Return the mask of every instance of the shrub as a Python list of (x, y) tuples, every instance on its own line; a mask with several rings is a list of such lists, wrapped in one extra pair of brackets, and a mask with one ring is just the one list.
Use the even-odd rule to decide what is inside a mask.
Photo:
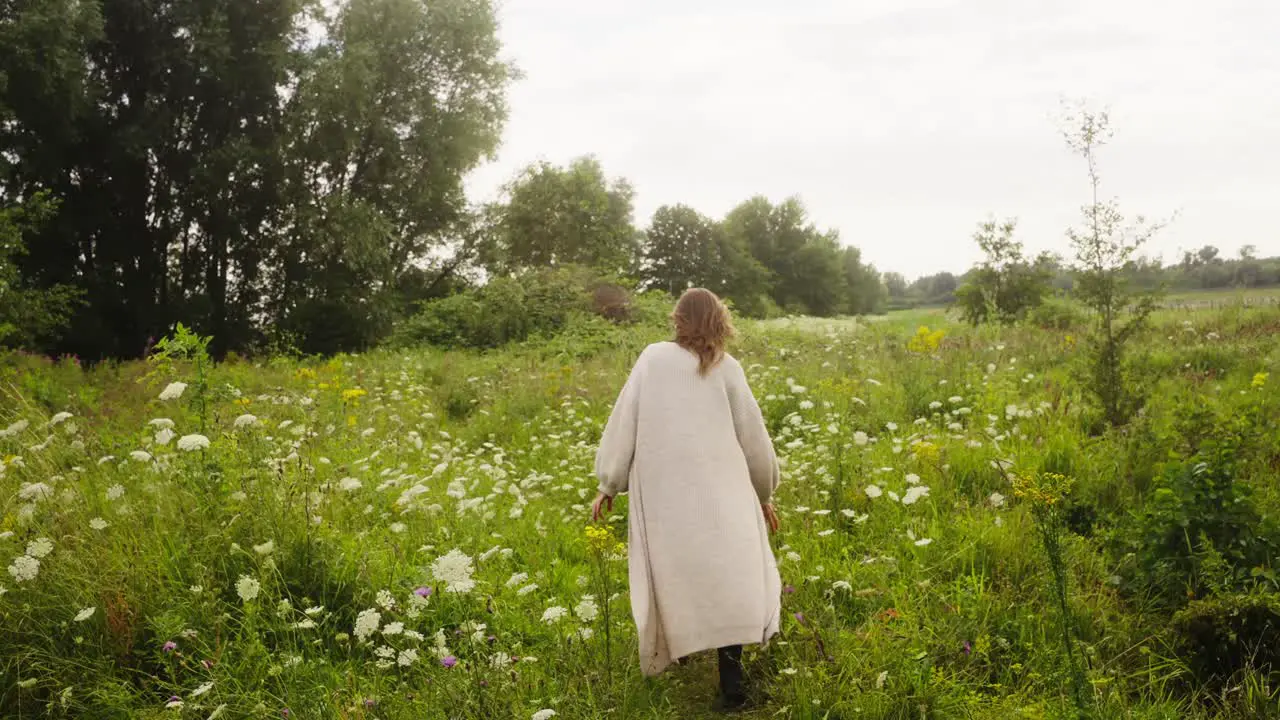
[(1175, 649), (1199, 681), (1219, 686), (1229, 681), (1239, 672), (1251, 669), (1267, 672), (1280, 671), (1280, 597), (1273, 593), (1250, 592), (1226, 595), (1193, 602), (1173, 617), (1172, 627)]
[(1088, 320), (1088, 316), (1084, 309), (1076, 303), (1064, 298), (1049, 298), (1030, 311), (1027, 316), (1029, 322), (1043, 329), (1064, 331), (1082, 327)]
[(534, 334), (555, 332), (563, 328), (574, 311), (591, 312), (593, 300), (578, 270), (554, 270), (493, 279), (484, 285), (462, 293), (430, 302), (396, 331), (392, 342), (399, 345), (429, 344), (454, 348), (492, 348), (523, 340)]
[(1182, 432), (1192, 453), (1185, 461), (1171, 465), (1153, 484), (1153, 491), (1128, 542), (1136, 561), (1136, 584), (1174, 608), (1195, 597), (1251, 589), (1258, 580), (1254, 568), (1267, 566), (1277, 550), (1275, 529), (1257, 508), (1249, 485), (1236, 479), (1256, 430), (1252, 416), (1214, 417), (1212, 410), (1193, 411)]

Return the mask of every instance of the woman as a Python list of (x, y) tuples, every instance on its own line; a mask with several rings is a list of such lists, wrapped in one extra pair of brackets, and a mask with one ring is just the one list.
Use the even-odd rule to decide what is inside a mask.
[(593, 520), (598, 520), (619, 493), (629, 492), (629, 574), (633, 615), (638, 629), (642, 672), (655, 676), (675, 660), (703, 650), (719, 649), (721, 691), (716, 706), (730, 710), (747, 703), (741, 664), (742, 644), (767, 642), (779, 627), (781, 582), (767, 533), (779, 523), (770, 501), (779, 481), (779, 465), (763, 419), (740, 364), (724, 350), (734, 332), (726, 306), (711, 291), (693, 288), (681, 296), (674, 311), (675, 341), (648, 346), (636, 363), (611, 414), (595, 460), (600, 491), (593, 504)]

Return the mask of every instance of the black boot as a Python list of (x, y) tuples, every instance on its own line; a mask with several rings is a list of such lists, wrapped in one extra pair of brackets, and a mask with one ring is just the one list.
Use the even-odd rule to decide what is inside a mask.
[(745, 708), (747, 704), (747, 699), (742, 661), (742, 645), (719, 648), (718, 654), (720, 681), (720, 693), (713, 706), (714, 710), (721, 712), (733, 712)]

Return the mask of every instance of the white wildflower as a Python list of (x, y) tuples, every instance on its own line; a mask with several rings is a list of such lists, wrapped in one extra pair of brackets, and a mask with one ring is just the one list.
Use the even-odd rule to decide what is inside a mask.
[(154, 439), (155, 443), (161, 446), (166, 446), (176, 437), (176, 433), (169, 428), (165, 427), (156, 432)]
[(151, 454), (145, 451), (139, 450), (130, 452), (130, 458), (135, 461), (144, 463), (152, 460)]
[(201, 696), (205, 694), (214, 687), (214, 681), (208, 681), (199, 686), (191, 692), (189, 696), (193, 698)]
[(397, 664), (402, 667), (408, 667), (417, 661), (418, 657), (417, 649), (408, 648), (400, 651), (400, 652), (397, 658)]
[(568, 610), (560, 606), (552, 606), (544, 611), (542, 618), (542, 622), (548, 624), (554, 624), (563, 618), (568, 614)]
[(261, 586), (258, 580), (247, 575), (241, 575), (236, 584), (236, 589), (237, 593), (243, 602), (250, 602), (256, 599), (260, 592)]
[(475, 582), (471, 576), (474, 571), (471, 557), (457, 549), (453, 549), (447, 554), (436, 559), (431, 566), (432, 575), (434, 579), (446, 584), (446, 592), (455, 593), (468, 593), (475, 587)]
[(109, 525), (109, 523), (100, 517), (95, 517), (89, 521), (90, 527), (95, 530), (105, 530)]
[(96, 611), (96, 607), (89, 607), (81, 610), (76, 614), (73, 620), (75, 622), (84, 622), (93, 616)]
[(45, 537), (40, 537), (28, 543), (26, 550), (26, 554), (35, 558), (43, 558), (53, 551), (53, 545), (52, 541)]
[(531, 720), (551, 720), (549, 719), (559, 714), (553, 709), (541, 709), (533, 714)]
[(36, 502), (53, 497), (54, 492), (53, 488), (47, 484), (42, 482), (24, 483), (19, 487), (18, 496), (20, 500)]
[(182, 451), (191, 452), (208, 448), (210, 445), (210, 441), (206, 436), (199, 434), (191, 434), (180, 437), (177, 442), (177, 448)]
[(233, 426), (238, 429), (254, 426), (258, 424), (258, 418), (251, 414), (242, 414), (233, 420)]
[(15, 580), (20, 583), (34, 579), (39, 573), (40, 562), (35, 558), (23, 555), (15, 558), (8, 567), (8, 571)]
[(56, 426), (68, 420), (73, 417), (72, 413), (67, 412), (60, 412), (51, 417), (47, 424), (50, 426)]
[(29, 421), (25, 419), (21, 419), (16, 421), (0, 432), (0, 437), (11, 437), (25, 430), (29, 425)]
[(599, 609), (592, 595), (587, 595), (582, 598), (578, 605), (574, 608), (574, 612), (581, 621), (585, 623), (593, 622), (599, 616)]
[(921, 485), (916, 485), (911, 487), (901, 499), (902, 505), (911, 505), (929, 494), (929, 487)]
[(994, 492), (989, 496), (989, 501), (992, 506), (996, 508), (1004, 507), (1007, 498), (998, 492)]
[(162, 401), (168, 401), (175, 400), (181, 397), (187, 388), (187, 384), (180, 382), (171, 383), (160, 393), (159, 398)]
[(864, 490), (865, 494), (870, 498), (874, 499), (880, 497), (883, 493), (882, 489), (878, 486), (874, 485), (868, 485)]
[(269, 540), (264, 543), (253, 545), (253, 550), (260, 555), (270, 555), (275, 549), (273, 540)]
[(358, 614), (353, 633), (357, 640), (364, 641), (371, 635), (378, 630), (381, 624), (381, 616), (378, 610), (371, 608), (362, 611)]

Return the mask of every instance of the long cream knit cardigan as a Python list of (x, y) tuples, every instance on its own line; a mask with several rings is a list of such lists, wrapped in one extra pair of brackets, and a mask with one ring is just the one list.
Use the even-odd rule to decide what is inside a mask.
[(656, 675), (676, 659), (695, 652), (731, 645), (767, 642), (779, 629), (781, 582), (760, 505), (769, 501), (780, 480), (778, 463), (767, 429), (740, 364), (728, 355), (704, 376), (699, 374), (697, 356), (672, 342), (649, 345), (639, 358), (612, 411), (595, 460), (600, 492), (610, 496), (629, 492), (629, 573), (632, 610), (638, 630), (641, 668), (646, 675)]

